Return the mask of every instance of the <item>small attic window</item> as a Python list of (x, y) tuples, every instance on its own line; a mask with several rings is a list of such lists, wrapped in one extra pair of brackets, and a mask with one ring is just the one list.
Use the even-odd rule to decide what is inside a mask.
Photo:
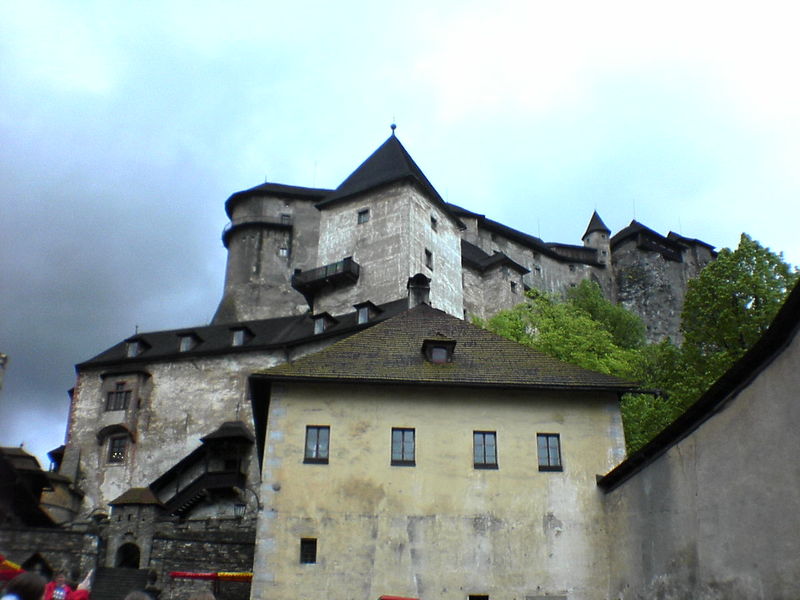
[(231, 338), (231, 346), (242, 346), (246, 344), (252, 337), (252, 335), (248, 329), (244, 328), (235, 328), (231, 330), (232, 337)]
[(440, 338), (436, 339), (427, 339), (423, 341), (422, 351), (427, 361), (436, 364), (444, 364), (452, 361), (456, 341), (449, 339)]
[(193, 334), (181, 334), (179, 337), (179, 352), (187, 352), (193, 349), (198, 345), (199, 339)]
[(368, 301), (353, 305), (357, 312), (357, 324), (364, 324), (373, 320), (382, 310), (371, 302)]
[(313, 316), (314, 322), (314, 334), (317, 335), (322, 333), (327, 330), (338, 322), (326, 312), (321, 314)]
[(139, 355), (143, 352), (144, 348), (143, 343), (139, 340), (133, 340), (126, 343), (126, 357), (131, 358), (135, 357)]

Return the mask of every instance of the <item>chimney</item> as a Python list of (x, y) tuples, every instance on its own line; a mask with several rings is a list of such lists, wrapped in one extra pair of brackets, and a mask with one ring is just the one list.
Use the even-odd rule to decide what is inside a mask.
[(413, 308), (420, 304), (430, 304), (430, 283), (431, 279), (420, 273), (409, 278), (407, 285), (408, 293), (408, 305), (409, 309)]

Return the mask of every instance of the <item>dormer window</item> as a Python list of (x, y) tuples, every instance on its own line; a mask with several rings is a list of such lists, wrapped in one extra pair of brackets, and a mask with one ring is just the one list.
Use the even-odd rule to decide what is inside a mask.
[(369, 322), (375, 318), (382, 310), (369, 301), (353, 305), (357, 312), (357, 324), (364, 324)]
[(181, 334), (179, 337), (179, 352), (187, 352), (195, 348), (199, 342), (199, 338), (193, 334), (189, 333), (190, 334)]
[(368, 222), (370, 217), (370, 213), (369, 209), (363, 209), (358, 211), (357, 216), (357, 224), (363, 224)]
[(337, 320), (332, 317), (327, 313), (321, 313), (314, 316), (314, 334), (318, 335), (322, 333), (327, 330), (338, 322)]
[(242, 346), (246, 344), (252, 337), (251, 332), (246, 328), (236, 328), (231, 330), (232, 335), (231, 342), (231, 346)]
[(131, 358), (135, 357), (139, 355), (143, 352), (144, 348), (143, 343), (139, 340), (131, 340), (126, 343), (126, 357)]
[(434, 364), (442, 364), (452, 362), (453, 355), (456, 342), (455, 340), (443, 338), (437, 338), (433, 339), (427, 339), (423, 341), (422, 351), (427, 361)]

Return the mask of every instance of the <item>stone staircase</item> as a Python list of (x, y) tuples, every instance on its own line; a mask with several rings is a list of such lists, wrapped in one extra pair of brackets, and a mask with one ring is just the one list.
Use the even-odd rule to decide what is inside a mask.
[(95, 575), (90, 596), (92, 600), (123, 600), (128, 593), (135, 590), (143, 591), (147, 585), (148, 571), (143, 569), (121, 568), (98, 568)]

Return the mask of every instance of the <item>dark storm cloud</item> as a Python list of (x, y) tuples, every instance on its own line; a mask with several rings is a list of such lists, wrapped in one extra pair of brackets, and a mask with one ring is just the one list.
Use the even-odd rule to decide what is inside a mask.
[[(217, 11), (186, 2), (80, 4), (44, 1), (0, 6), (0, 351), (11, 356), (0, 400), (0, 445), (26, 443), (38, 456), (61, 443), (74, 366), (135, 332), (204, 324), (211, 318), (222, 290), (225, 254), (218, 237), (226, 221), (222, 203), (233, 191), (270, 181), (333, 188), (389, 135), (388, 123), (397, 118), (399, 136), (440, 193), (448, 200), (552, 241), (577, 243), (594, 208), (615, 231), (635, 216), (663, 233), (671, 228), (718, 245), (735, 244), (742, 229), (799, 259), (792, 227), (798, 188), (792, 157), (798, 155), (797, 90), (782, 68), (798, 44), (791, 28), (751, 46), (744, 57), (740, 45), (754, 16), (729, 14), (730, 33), (710, 41), (716, 15), (691, 8), (689, 17), (661, 15), (653, 29), (631, 21), (639, 12), (634, 5), (620, 17), (604, 6), (589, 29), (578, 27), (569, 9), (511, 1), (503, 12), (483, 3), (410, 2), (403, 5), (316, 3), (295, 6), (233, 1)], [(772, 210), (752, 211), (753, 199)]]

